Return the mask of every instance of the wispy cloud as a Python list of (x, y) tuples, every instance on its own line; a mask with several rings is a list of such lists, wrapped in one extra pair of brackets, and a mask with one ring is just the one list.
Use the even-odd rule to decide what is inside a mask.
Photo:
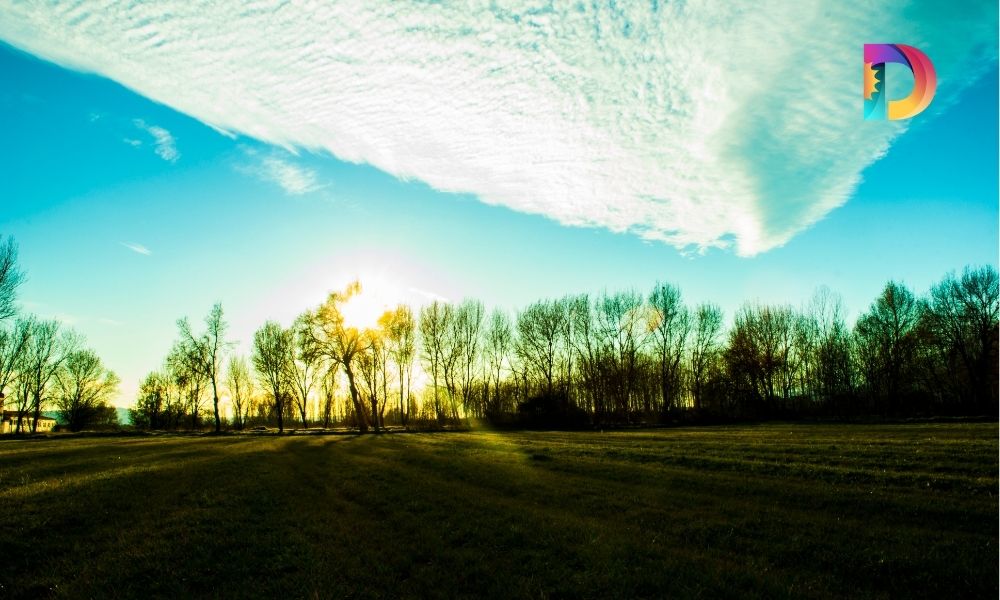
[[(13, 4), (2, 10), (0, 38), (54, 62), (102, 74), (223, 131), (238, 132), (279, 146), (326, 150), (346, 161), (368, 163), (400, 177), (419, 179), (441, 190), (476, 193), (483, 201), (546, 216), (568, 225), (598, 226), (688, 248), (730, 247), (747, 256), (782, 244), (850, 198), (863, 170), (886, 153), (907, 124), (860, 121), (860, 49), (865, 42), (900, 42), (918, 46), (934, 60), (939, 78), (937, 110), (996, 60), (996, 2), (970, 2), (957, 9), (926, 0), (867, 3), (766, 0), (751, 2), (645, 3), (628, 8), (593, 4), (555, 8), (515, 2), (466, 8), (453, 4), (412, 5), (385, 1), (329, 3), (312, 12), (278, 4), (249, 10), (236, 3), (201, 4), (170, 0), (121, 11), (55, 4)], [(294, 194), (316, 186), (315, 179), (289, 161), (274, 159), (261, 171)]]
[(444, 303), (450, 302), (448, 298), (435, 292), (415, 287), (411, 287), (407, 290), (423, 299), (433, 301), (446, 302)]
[(293, 195), (301, 195), (319, 190), (324, 187), (320, 182), (318, 175), (313, 169), (297, 164), (290, 158), (284, 158), (275, 153), (266, 156), (251, 148), (243, 148), (249, 163), (237, 165), (237, 169), (241, 172), (252, 175), (264, 181), (277, 184), (287, 193)]
[(125, 242), (124, 241), (119, 243), (126, 248), (132, 251), (142, 255), (148, 256), (152, 254), (151, 250), (143, 245), (137, 243)]
[[(146, 132), (153, 138), (153, 142), (155, 146), (155, 153), (164, 160), (170, 162), (175, 162), (181, 157), (176, 147), (175, 139), (169, 131), (162, 127), (148, 124), (142, 119), (136, 119), (132, 121), (136, 127)], [(126, 138), (126, 142), (134, 145), (135, 140), (130, 140)]]

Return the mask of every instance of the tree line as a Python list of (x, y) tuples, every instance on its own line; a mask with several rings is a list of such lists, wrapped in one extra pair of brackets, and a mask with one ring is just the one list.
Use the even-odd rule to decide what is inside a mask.
[(16, 291), (26, 278), (17, 265), (18, 249), (14, 239), (0, 237), (0, 397), (4, 410), (13, 412), (14, 433), (35, 433), (43, 411), (54, 409), (62, 424), (74, 431), (101, 426), (117, 426), (117, 412), (109, 403), (117, 392), (119, 381), (116, 375), (105, 367), (97, 354), (86, 346), (82, 336), (55, 320), (45, 320), (30, 314), (20, 314), (16, 302)]
[[(840, 297), (822, 287), (804, 307), (746, 302), (727, 325), (721, 309), (711, 302), (688, 306), (676, 285), (658, 282), (645, 293), (633, 290), (572, 295), (535, 301), (518, 311), (486, 310), (481, 300), (437, 301), (415, 309), (402, 304), (384, 313), (375, 326), (360, 328), (346, 323), (342, 308), (362, 291), (359, 281), (330, 294), (322, 304), (302, 313), (288, 326), (269, 320), (255, 332), (250, 356), (233, 354), (221, 305), (214, 305), (197, 334), (186, 319), (178, 320), (178, 337), (162, 366), (144, 379), (131, 417), (138, 428), (200, 428), (207, 417), (214, 428), (343, 426), (377, 432), (388, 426), (443, 426), (485, 422), (496, 425), (587, 426), (646, 424), (694, 419), (965, 415), (998, 416), (998, 274), (991, 265), (946, 275), (922, 297), (898, 282), (889, 282), (862, 315), (849, 326)], [(228, 397), (229, 411), (219, 411), (222, 396)]]

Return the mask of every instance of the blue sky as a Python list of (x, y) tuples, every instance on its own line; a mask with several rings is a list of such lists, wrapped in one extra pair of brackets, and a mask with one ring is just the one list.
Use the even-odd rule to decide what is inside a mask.
[[(343, 150), (349, 162), (330, 155), (340, 147), (315, 142), (331, 131), (296, 130), (277, 140), (281, 121), (257, 132), (186, 110), (190, 97), (160, 104), (108, 78), (59, 66), (0, 43), (0, 233), (16, 237), (29, 278), (19, 296), (24, 310), (59, 318), (81, 332), (123, 380), (121, 405), (130, 405), (140, 376), (159, 365), (175, 335), (174, 321), (185, 314), (199, 320), (215, 300), (222, 301), (242, 351), (253, 330), (269, 317), (288, 321), (355, 275), (378, 284), (385, 302), (474, 296), (511, 310), (537, 298), (604, 289), (649, 288), (657, 279), (678, 283), (688, 302), (716, 301), (729, 317), (745, 299), (800, 305), (822, 284), (842, 294), (851, 320), (868, 305), (887, 279), (897, 279), (923, 292), (946, 272), (971, 264), (997, 264), (998, 222), (997, 66), (995, 49), (961, 82), (942, 71), (939, 100), (904, 128), (862, 121), (859, 75), (848, 81), (856, 120), (851, 131), (863, 148), (867, 126), (875, 154), (857, 163), (828, 162), (845, 173), (838, 181), (818, 176), (800, 183), (825, 198), (826, 186), (847, 191), (814, 203), (781, 197), (785, 190), (779, 179), (757, 178), (758, 186), (775, 196), (727, 205), (702, 203), (703, 190), (672, 172), (666, 155), (657, 157), (671, 182), (690, 191), (685, 206), (703, 207), (682, 212), (679, 199), (663, 205), (679, 226), (644, 217), (655, 204), (623, 199), (621, 210), (586, 203), (578, 214), (558, 208), (575, 200), (564, 196), (547, 205), (522, 202), (519, 189), (500, 177), (475, 194), (437, 191), (472, 186), (484, 175), (475, 164), (459, 180), (406, 154), (407, 148), (379, 146), (391, 133), (362, 128), (337, 130), (342, 136), (358, 135), (358, 150)], [(809, 171), (832, 160), (824, 154), (790, 163), (773, 153), (747, 167)], [(763, 217), (753, 231), (725, 225), (749, 212)], [(745, 129), (765, 151), (769, 142), (736, 116), (726, 127)], [(816, 145), (837, 132), (816, 121)], [(719, 178), (738, 191), (739, 178), (720, 171)], [(430, 154), (439, 151), (444, 137), (427, 142)], [(684, 117), (709, 129), (698, 112)], [(807, 143), (790, 155), (793, 159), (810, 153)], [(851, 65), (860, 61), (860, 45), (852, 47)], [(741, 145), (728, 144), (726, 152), (747, 152)], [(601, 177), (589, 186), (607, 190)]]

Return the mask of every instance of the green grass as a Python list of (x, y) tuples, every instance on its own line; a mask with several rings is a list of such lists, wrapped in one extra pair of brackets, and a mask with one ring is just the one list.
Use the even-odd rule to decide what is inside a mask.
[(174, 436), (0, 441), (0, 597), (528, 597), (996, 597), (998, 584), (997, 424), (936, 424), (932, 425), (777, 425), (602, 433), (442, 433), (353, 436)]

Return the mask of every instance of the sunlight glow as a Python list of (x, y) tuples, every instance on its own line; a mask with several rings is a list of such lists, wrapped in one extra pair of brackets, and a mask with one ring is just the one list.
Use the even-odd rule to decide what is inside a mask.
[(378, 320), (385, 312), (390, 310), (400, 303), (407, 302), (407, 294), (389, 278), (372, 273), (357, 277), (361, 283), (361, 291), (350, 299), (340, 308), (347, 326), (362, 329), (377, 328)]

